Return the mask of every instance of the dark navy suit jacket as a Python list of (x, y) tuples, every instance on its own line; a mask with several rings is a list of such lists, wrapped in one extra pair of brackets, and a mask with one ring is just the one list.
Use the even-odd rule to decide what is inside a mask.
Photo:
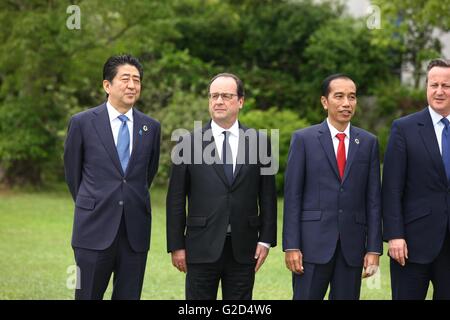
[(126, 172), (123, 172), (114, 141), (106, 104), (106, 103), (75, 115), (71, 118), (65, 143), (64, 160), (66, 180), (75, 203), (75, 210), (72, 241), (72, 246), (86, 249), (101, 250), (108, 248), (112, 243), (117, 233), (123, 213), (128, 236), (131, 247), (137, 252), (144, 252), (148, 250), (150, 244), (151, 214), (150, 198), (148, 190), (158, 169), (160, 140), (160, 123), (133, 108), (133, 145), (132, 152)]
[(421, 111), (399, 119), (393, 122), (391, 133), (385, 156), (383, 171), (383, 186), (382, 190), (383, 206), (383, 236), (386, 241), (392, 239), (403, 238), (407, 241), (408, 253), (408, 261), (423, 264), (432, 262), (437, 256), (441, 250), (449, 224), (450, 187), (448, 183), (433, 124), (428, 108)]
[(349, 266), (362, 267), (364, 255), (368, 252), (382, 252), (380, 176), (378, 142), (375, 136), (357, 127), (350, 126), (350, 141), (344, 176), (341, 183), (331, 136), (326, 120), (324, 122), (295, 132), (292, 137), (285, 179), (284, 201), (283, 249), (301, 249), (304, 262), (323, 264), (331, 261), (339, 238), (344, 256)]

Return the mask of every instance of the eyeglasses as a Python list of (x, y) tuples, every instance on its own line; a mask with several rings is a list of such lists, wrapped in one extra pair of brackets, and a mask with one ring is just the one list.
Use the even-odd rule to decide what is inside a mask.
[(230, 101), (234, 96), (238, 96), (237, 94), (227, 93), (211, 93), (208, 95), (210, 99), (214, 100), (218, 100), (220, 96), (224, 101)]

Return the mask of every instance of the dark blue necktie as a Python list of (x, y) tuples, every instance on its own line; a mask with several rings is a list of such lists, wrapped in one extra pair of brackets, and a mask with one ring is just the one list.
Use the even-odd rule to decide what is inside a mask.
[(445, 126), (442, 132), (442, 157), (447, 177), (447, 179), (450, 183), (450, 143), (449, 120), (446, 118), (442, 118), (441, 121), (444, 125)]
[(122, 168), (124, 173), (125, 173), (129, 161), (130, 155), (130, 137), (129, 130), (127, 124), (128, 119), (125, 115), (121, 115), (118, 117), (122, 122), (121, 127), (120, 127), (118, 136), (117, 145), (117, 149)]
[(230, 132), (226, 131), (221, 132), (224, 134), (224, 139), (222, 151), (222, 159), (224, 171), (230, 186), (232, 185), (234, 179), (233, 174), (233, 165), (231, 147), (229, 143), (229, 138)]

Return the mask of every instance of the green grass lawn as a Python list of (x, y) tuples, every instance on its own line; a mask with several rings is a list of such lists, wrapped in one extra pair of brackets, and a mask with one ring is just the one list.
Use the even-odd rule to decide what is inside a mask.
[[(30, 192), (6, 191), (0, 192), (0, 299), (73, 299), (73, 290), (66, 287), (73, 277), (70, 267), (74, 265), (73, 251), (70, 246), (73, 215), (73, 202), (64, 187), (61, 191)], [(151, 247), (148, 259), (142, 299), (184, 299), (184, 275), (171, 266), (170, 256), (166, 251), (165, 226), (165, 190), (154, 189), (152, 193), (153, 219)], [(254, 299), (292, 299), (291, 275), (285, 267), (284, 254), (281, 250), (282, 204), (281, 199), (279, 203), (278, 246), (271, 249), (266, 262), (256, 276)], [(391, 299), (388, 257), (384, 254), (381, 259), (381, 272), (371, 278), (362, 281), (361, 299)], [(110, 299), (111, 294), (111, 284), (104, 298)]]

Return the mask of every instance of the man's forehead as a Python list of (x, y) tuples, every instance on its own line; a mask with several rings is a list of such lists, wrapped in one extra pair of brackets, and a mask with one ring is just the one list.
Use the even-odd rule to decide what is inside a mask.
[(356, 87), (355, 83), (351, 80), (346, 78), (337, 78), (339, 79), (335, 79), (330, 82), (330, 91), (334, 92), (335, 91), (356, 91)]
[(127, 75), (132, 76), (136, 76), (140, 77), (140, 74), (138, 69), (134, 66), (126, 64), (127, 65), (122, 65), (118, 66), (118, 68), (117, 75), (120, 76)]
[(450, 66), (449, 68), (445, 67), (433, 67), (429, 72), (428, 77), (431, 78), (444, 76), (445, 77), (449, 77), (450, 79)]
[(214, 80), (211, 84), (210, 88), (217, 87), (221, 87), (234, 88), (234, 89), (237, 87), (236, 82), (233, 78), (222, 76), (224, 77), (219, 77)]

